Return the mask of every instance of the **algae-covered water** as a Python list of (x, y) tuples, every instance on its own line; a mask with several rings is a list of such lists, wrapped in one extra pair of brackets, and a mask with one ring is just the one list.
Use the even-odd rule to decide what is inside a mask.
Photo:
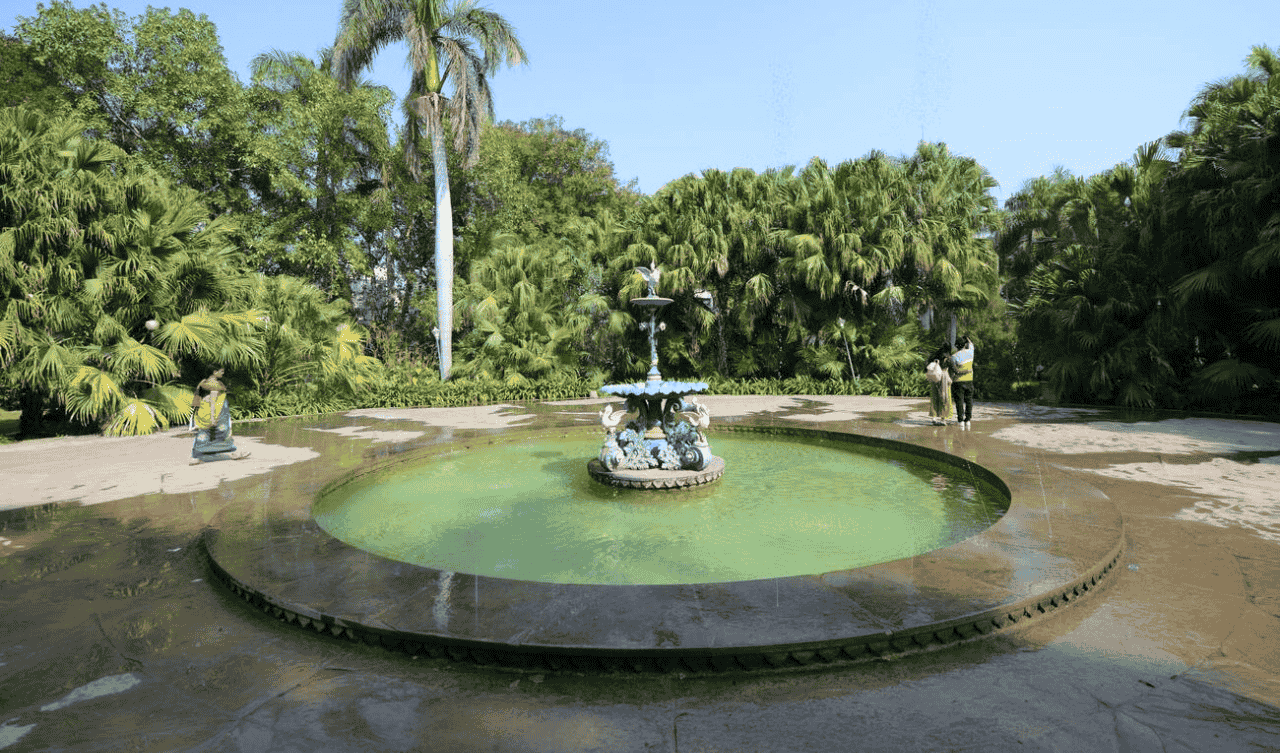
[(318, 524), (335, 538), (384, 557), (443, 570), (542, 582), (581, 584), (677, 584), (734, 581), (821, 573), (900, 559), (952, 544), (981, 532), (999, 519), (1008, 501), (995, 490), (956, 467), (901, 453), (876, 451), (848, 443), (820, 439), (713, 437), (713, 451), (726, 460), (726, 473), (714, 484), (681, 491), (617, 490), (590, 480), (585, 464), (599, 451), (599, 436), (542, 439), (455, 451), (372, 474), (338, 487), (318, 500), (311, 511)]

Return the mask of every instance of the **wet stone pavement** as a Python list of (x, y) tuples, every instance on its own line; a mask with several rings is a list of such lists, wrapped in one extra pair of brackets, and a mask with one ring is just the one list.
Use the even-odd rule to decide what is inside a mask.
[(739, 751), (743, 750), (1028, 751), (1280, 751), (1280, 511), (1280, 425), (1259, 422), (1149, 417), (995, 404), (977, 405), (972, 430), (927, 425), (924, 401), (868, 398), (707, 398), (714, 419), (854, 432), (919, 444), (985, 465), (1048, 470), (1118, 509), (1126, 525), (1122, 564), (1101, 590), (1051, 615), (980, 640), (887, 660), (770, 673), (629, 675), (490, 669), (390, 651), (276, 621), (215, 584), (197, 546), (202, 531), (230, 504), (282, 494), (313, 495), (325, 484), (398, 447), (473, 441), (532, 422), (565, 427), (590, 425), (601, 402), (416, 411), (361, 411), (338, 416), (237, 424), (237, 442), (254, 453), (248, 461), (187, 467), (190, 439), (172, 435), (135, 442), (52, 440), (0, 448), (0, 749), (18, 751)]

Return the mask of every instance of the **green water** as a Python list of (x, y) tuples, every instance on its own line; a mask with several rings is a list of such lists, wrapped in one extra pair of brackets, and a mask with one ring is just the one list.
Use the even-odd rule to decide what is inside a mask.
[(372, 474), (331, 491), (313, 505), (313, 517), (326, 532), (356, 547), (393, 559), (443, 570), (543, 582), (585, 584), (671, 584), (735, 581), (820, 573), (904, 558), (963, 540), (996, 523), (1005, 503), (999, 493), (952, 466), (929, 462), (902, 453), (879, 453), (832, 441), (713, 436), (713, 450), (727, 462), (720, 481), (690, 490), (661, 492), (611, 489), (590, 480), (585, 463), (599, 451), (600, 437), (581, 438), (543, 439), (490, 446), (480, 445)]

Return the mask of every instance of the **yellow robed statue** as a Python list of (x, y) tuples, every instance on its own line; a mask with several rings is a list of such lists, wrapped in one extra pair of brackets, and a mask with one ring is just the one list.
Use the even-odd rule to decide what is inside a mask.
[(225, 370), (220, 369), (208, 378), (200, 382), (193, 396), (193, 424), (197, 431), (191, 456), (199, 462), (218, 455), (236, 451), (232, 438), (230, 410), (226, 388), (220, 380)]

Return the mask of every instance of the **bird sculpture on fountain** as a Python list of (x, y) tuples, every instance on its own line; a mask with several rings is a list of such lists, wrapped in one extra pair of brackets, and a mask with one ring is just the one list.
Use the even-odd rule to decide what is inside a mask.
[(639, 273), (645, 281), (648, 287), (648, 296), (655, 297), (661, 274), (661, 271), (655, 260), (650, 267), (638, 267), (634, 270)]
[(609, 432), (613, 433), (626, 415), (625, 411), (615, 411), (612, 404), (606, 404), (600, 414), (601, 425)]
[(681, 413), (697, 432), (698, 440), (701, 444), (706, 442), (705, 431), (709, 427), (710, 417), (709, 410), (701, 402), (694, 398), (690, 398), (684, 402), (687, 406), (691, 406), (693, 411)]
[(715, 305), (712, 293), (704, 289), (697, 289), (693, 295), (695, 300), (707, 310), (713, 314), (719, 313)]

